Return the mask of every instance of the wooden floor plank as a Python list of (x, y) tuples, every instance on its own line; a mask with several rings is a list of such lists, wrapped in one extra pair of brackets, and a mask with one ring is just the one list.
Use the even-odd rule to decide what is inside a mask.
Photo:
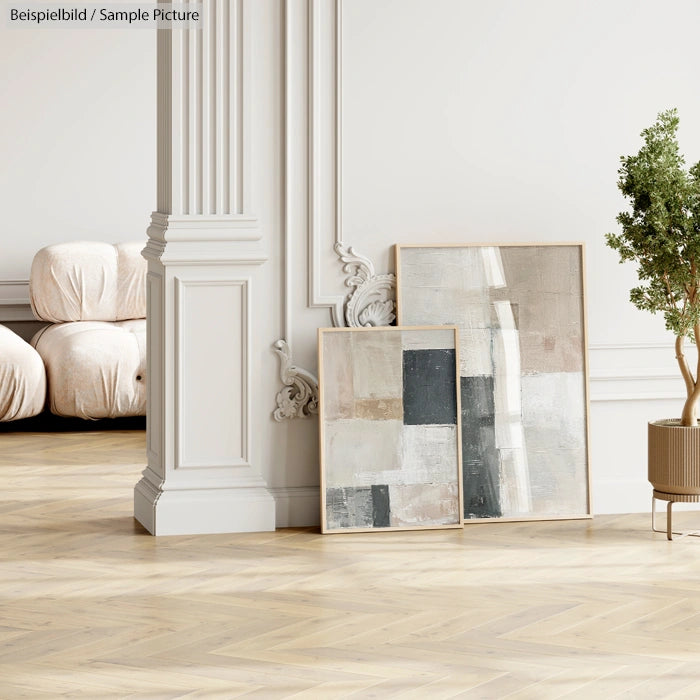
[[(236, 535), (151, 537), (132, 518), (133, 487), (146, 463), (144, 431), (81, 433), (2, 433), (0, 448), (0, 698), (312, 698), (445, 698), (508, 698), (521, 700), (557, 698), (698, 698), (700, 692), (700, 537), (671, 542), (650, 530), (650, 515), (604, 516), (582, 521), (471, 524), (462, 531), (363, 533), (322, 537), (315, 527)], [(680, 512), (681, 527), (699, 516)]]

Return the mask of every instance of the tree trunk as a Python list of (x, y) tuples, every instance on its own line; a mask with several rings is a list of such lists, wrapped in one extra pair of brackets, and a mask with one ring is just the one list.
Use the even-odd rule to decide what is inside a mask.
[(676, 337), (675, 345), (676, 357), (686, 387), (686, 395), (688, 399), (691, 396), (695, 388), (695, 382), (694, 380), (683, 351), (685, 337), (682, 334)]
[(692, 375), (682, 352), (683, 338), (676, 338), (676, 356), (681, 368), (681, 372), (686, 383), (687, 397), (683, 410), (681, 418), (681, 425), (685, 427), (694, 427), (698, 425), (697, 420), (698, 402), (700, 399), (700, 366), (700, 324), (694, 326), (694, 335), (698, 352), (698, 365), (695, 379)]
[(697, 416), (698, 396), (696, 396), (696, 391), (691, 396), (686, 399), (681, 418), (681, 425), (685, 427), (692, 427), (697, 426)]

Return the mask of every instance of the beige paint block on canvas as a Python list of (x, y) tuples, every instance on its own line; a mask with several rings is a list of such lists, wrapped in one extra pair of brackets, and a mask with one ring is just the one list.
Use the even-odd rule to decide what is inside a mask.
[(373, 420), (403, 420), (403, 399), (359, 399), (355, 401), (355, 417), (362, 419)]
[(453, 329), (444, 330), (434, 329), (418, 329), (414, 330), (405, 330), (401, 331), (402, 345), (402, 350), (441, 349), (454, 349), (455, 343), (455, 333)]
[(351, 337), (344, 333), (324, 333), (322, 337), (324, 369), (324, 380), (321, 387), (323, 393), (324, 411), (325, 419), (330, 420), (350, 418), (355, 417), (355, 402), (353, 382)]
[(402, 341), (400, 332), (376, 330), (378, 331), (355, 333), (351, 335), (352, 357), (350, 364), (352, 372), (355, 399), (402, 399), (403, 380), (402, 375)]
[(458, 522), (460, 518), (459, 509), (458, 484), (420, 484), (390, 485), (389, 490), (391, 509), (391, 527), (409, 527), (421, 524), (452, 524)]
[(403, 452), (402, 447), (403, 422), (395, 420), (373, 420), (351, 419), (347, 420), (325, 421), (324, 426), (324, 455), (326, 487), (345, 487), (384, 483), (376, 477), (378, 472), (396, 470), (400, 469)]
[(582, 371), (583, 295), (581, 273), (582, 264), (580, 247), (574, 246), (506, 246), (501, 249), (506, 288), (492, 290), (493, 301), (509, 301), (517, 311), (517, 325), (520, 335), (522, 372), (526, 373)]

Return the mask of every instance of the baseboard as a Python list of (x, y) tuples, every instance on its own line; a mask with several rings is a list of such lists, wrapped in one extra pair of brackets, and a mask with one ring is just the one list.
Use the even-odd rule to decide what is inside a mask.
[[(643, 474), (638, 480), (595, 480), (593, 486), (593, 511), (595, 515), (651, 512), (652, 487)], [(674, 510), (700, 510), (700, 503), (679, 503), (674, 505)], [(664, 508), (663, 503), (656, 508)]]
[(319, 487), (273, 487), (267, 488), (275, 499), (276, 523), (276, 528), (299, 527), (307, 527), (320, 526), (320, 496)]
[(15, 279), (0, 279), (0, 323), (7, 321), (29, 321), (36, 320), (31, 309), (29, 297), (29, 280)]
[[(643, 475), (637, 480), (594, 480), (592, 498), (594, 515), (651, 512), (651, 503), (652, 487)], [(318, 526), (320, 521), (319, 487), (283, 487), (268, 489), (275, 499), (276, 521), (276, 528)], [(700, 510), (700, 504), (679, 504), (674, 507), (678, 510)]]
[(33, 313), (30, 305), (28, 303), (24, 304), (0, 304), (0, 323), (13, 322), (23, 322), (32, 321), (36, 322), (37, 320)]

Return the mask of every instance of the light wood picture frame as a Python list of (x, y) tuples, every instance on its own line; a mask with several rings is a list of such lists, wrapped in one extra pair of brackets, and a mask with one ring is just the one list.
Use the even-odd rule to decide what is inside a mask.
[(585, 299), (585, 252), (583, 243), (478, 243), (466, 244), (395, 245), (397, 284), (397, 317), (400, 324), (442, 323), (459, 326), (464, 516), (466, 523), (487, 521), (577, 519), (591, 517), (588, 370)]
[(318, 329), (319, 376), (319, 423), (321, 486), (321, 533), (458, 528), (463, 526), (459, 376), (459, 343), (457, 327), (423, 325), (418, 327), (342, 328)]

